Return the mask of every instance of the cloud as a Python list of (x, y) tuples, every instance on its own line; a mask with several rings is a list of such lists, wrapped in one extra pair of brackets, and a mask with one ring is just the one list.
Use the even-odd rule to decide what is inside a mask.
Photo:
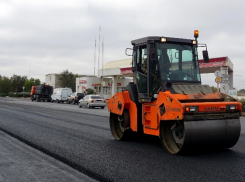
[[(235, 70), (240, 70), (245, 71), (243, 64), (245, 54), (243, 50), (245, 37), (245, 22), (244, 13), (245, 1), (239, 0), (229, 0), (225, 2), (220, 0), (214, 1), (209, 0), (205, 1), (187, 0), (189, 1), (175, 0), (171, 1), (165, 0), (152, 0), (154, 1), (140, 0), (132, 1), (126, 0), (122, 1), (104, 0), (100, 1), (94, 0), (75, 0), (71, 1), (65, 0), (31, 0), (14, 0), (10, 1), (4, 0), (0, 0), (0, 75), (12, 76), (13, 73), (23, 75), (29, 75), (29, 63), (31, 66), (30, 75), (35, 76), (44, 81), (44, 75), (50, 73), (59, 73), (66, 69), (70, 71), (75, 70), (80, 74), (93, 74), (94, 70), (94, 51), (95, 37), (97, 44), (96, 61), (98, 60), (99, 26), (101, 26), (101, 42), (104, 37), (104, 62), (128, 58), (125, 54), (125, 48), (132, 47), (131, 40), (147, 36), (165, 36), (174, 37), (193, 38), (193, 31), (197, 28), (200, 32), (200, 36), (199, 41), (208, 45), (209, 57), (219, 57), (228, 56), (234, 64)], [(239, 77), (234, 80), (234, 85), (240, 88), (243, 86), (239, 82), (243, 79)], [(203, 77), (203, 81), (207, 80), (213, 83), (214, 77)]]

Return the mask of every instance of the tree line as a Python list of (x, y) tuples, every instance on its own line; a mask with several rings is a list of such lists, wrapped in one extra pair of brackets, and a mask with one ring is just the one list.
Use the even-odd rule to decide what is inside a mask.
[[(25, 76), (16, 75), (14, 74), (11, 78), (3, 76), (0, 75), (0, 93), (3, 93), (8, 94), (10, 92), (15, 92), (13, 93), (22, 92), (30, 92), (32, 86), (36, 85), (40, 85), (40, 80), (38, 79), (31, 78), (29, 79)], [(24, 86), (24, 90), (23, 88)]]
[[(32, 87), (33, 86), (38, 85), (42, 84), (41, 83), (40, 79), (31, 78), (29, 79), (25, 76), (16, 75), (14, 74), (13, 76), (9, 78), (10, 77), (2, 76), (0, 74), (0, 93), (8, 94), (10, 92), (16, 93), (23, 92), (30, 92)], [(78, 75), (68, 71), (69, 70), (65, 70), (61, 72), (59, 78), (59, 85), (64, 88), (66, 87), (71, 88), (74, 92), (75, 90), (75, 85), (76, 77), (78, 77)], [(23, 88), (24, 86), (24, 90)]]

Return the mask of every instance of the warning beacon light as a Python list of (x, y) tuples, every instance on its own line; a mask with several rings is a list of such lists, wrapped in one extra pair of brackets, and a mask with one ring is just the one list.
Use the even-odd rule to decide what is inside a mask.
[(197, 39), (199, 35), (199, 31), (197, 30), (195, 30), (194, 33), (194, 37)]

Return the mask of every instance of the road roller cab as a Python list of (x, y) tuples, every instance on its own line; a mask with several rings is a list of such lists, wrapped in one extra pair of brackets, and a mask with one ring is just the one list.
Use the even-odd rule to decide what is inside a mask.
[(229, 148), (235, 145), (239, 138), (240, 134), (240, 117), (242, 109), (242, 104), (235, 99), (223, 93), (213, 92), (209, 85), (201, 85), (201, 80), (198, 61), (197, 47), (206, 47), (202, 54), (205, 62), (209, 61), (207, 49), (206, 44), (198, 44), (198, 31), (194, 31), (195, 40), (166, 37), (147, 37), (131, 41), (133, 46), (132, 53), (132, 70), (134, 73), (134, 83), (129, 83), (125, 91), (116, 94), (108, 101), (108, 110), (110, 113), (110, 126), (112, 134), (116, 140), (121, 140), (125, 138), (129, 132), (139, 132), (152, 135), (159, 136), (164, 147), (169, 153), (175, 154), (193, 148), (208, 147)]

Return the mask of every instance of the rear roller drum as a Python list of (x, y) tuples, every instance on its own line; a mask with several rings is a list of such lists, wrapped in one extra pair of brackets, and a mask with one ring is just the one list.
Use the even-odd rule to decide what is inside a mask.
[(130, 129), (130, 118), (128, 110), (125, 110), (123, 114), (124, 115), (119, 115), (112, 113), (110, 113), (110, 126), (111, 132), (113, 136), (116, 140), (121, 140), (126, 139), (127, 134), (128, 136), (128, 131), (126, 131)]

